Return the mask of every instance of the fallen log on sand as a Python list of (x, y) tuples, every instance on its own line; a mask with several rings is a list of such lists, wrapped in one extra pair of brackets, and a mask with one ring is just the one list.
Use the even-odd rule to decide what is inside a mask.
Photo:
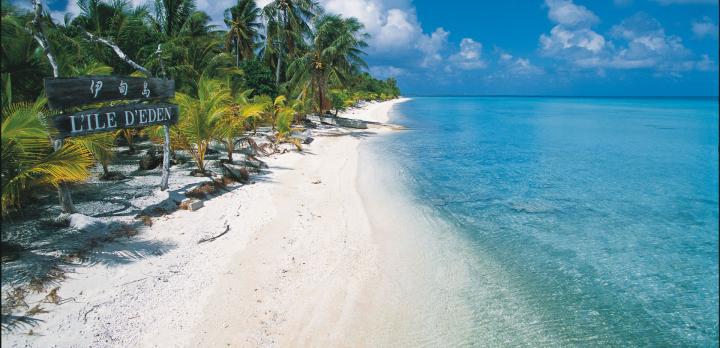
[(333, 125), (341, 127), (349, 128), (362, 129), (367, 129), (369, 125), (382, 126), (389, 127), (393, 129), (407, 129), (402, 126), (377, 122), (333, 116), (329, 116), (307, 115), (306, 118), (310, 121), (315, 123), (319, 123)]

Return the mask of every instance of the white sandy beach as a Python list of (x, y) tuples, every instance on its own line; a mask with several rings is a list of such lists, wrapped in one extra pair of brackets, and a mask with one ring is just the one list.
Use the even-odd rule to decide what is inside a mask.
[[(401, 308), (414, 306), (428, 298), (418, 290), (418, 300), (403, 296), (401, 291), (385, 292), (390, 288), (403, 288), (410, 294), (420, 277), (446, 281), (432, 274), (432, 261), (400, 235), (405, 234), (397, 217), (378, 210), (372, 194), (361, 195), (358, 188), (359, 154), (358, 147), (364, 138), (389, 129), (372, 128), (344, 136), (319, 137), (301, 153), (294, 152), (265, 158), (273, 174), (257, 178), (257, 182), (205, 201), (205, 207), (195, 212), (183, 210), (157, 218), (137, 236), (127, 241), (128, 250), (123, 250), (123, 242), (109, 245), (107, 253), (132, 253), (131, 244), (144, 241), (161, 242), (158, 251), (123, 264), (100, 264), (77, 268), (60, 286), (58, 294), (63, 301), (62, 305), (44, 304), (43, 308), (50, 312), (36, 315), (42, 322), (28, 335), (26, 331), (3, 334), (3, 342), (12, 346), (58, 347), (139, 346), (173, 347), (178, 346), (362, 346), (381, 341), (383, 336), (402, 335), (409, 325), (422, 330), (415, 312)], [(391, 107), (405, 98), (381, 103), (372, 103), (343, 115), (386, 123)], [(395, 276), (415, 267), (426, 270), (415, 279)], [(403, 255), (389, 268), (387, 259), (379, 260), (380, 253)], [(200, 238), (221, 234), (226, 228), (228, 232), (212, 242), (197, 244)], [(403, 238), (403, 242), (388, 253), (386, 242)], [(455, 305), (455, 310), (447, 315), (462, 318)], [(374, 219), (368, 215), (368, 206), (374, 211)], [(450, 336), (453, 330), (443, 330)]]

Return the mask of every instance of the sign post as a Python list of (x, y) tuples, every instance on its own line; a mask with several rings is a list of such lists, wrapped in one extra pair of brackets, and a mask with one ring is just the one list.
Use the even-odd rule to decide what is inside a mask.
[(161, 182), (161, 190), (167, 189), (169, 177), (170, 136), (169, 126), (177, 123), (179, 112), (177, 105), (166, 103), (145, 103), (145, 101), (160, 101), (174, 97), (174, 81), (165, 79), (111, 76), (88, 76), (73, 78), (46, 78), (44, 82), (49, 108), (63, 110), (72, 107), (95, 103), (119, 100), (131, 100), (135, 103), (84, 110), (71, 113), (62, 113), (54, 116), (53, 123), (58, 132), (58, 139), (112, 131), (119, 129), (137, 128), (155, 125), (164, 125), (163, 172)]

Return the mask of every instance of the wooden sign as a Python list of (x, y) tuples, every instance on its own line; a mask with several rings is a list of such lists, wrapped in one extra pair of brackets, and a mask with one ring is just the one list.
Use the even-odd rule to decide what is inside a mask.
[(179, 114), (178, 106), (173, 104), (161, 103), (156, 104), (131, 104), (105, 108), (91, 109), (77, 112), (70, 114), (60, 114), (53, 117), (54, 126), (59, 132), (58, 137), (63, 138), (112, 131), (125, 128), (135, 128), (161, 124), (169, 125), (177, 122)]
[(87, 104), (117, 100), (148, 100), (170, 98), (174, 97), (175, 91), (174, 80), (155, 78), (147, 78), (112, 76), (87, 76), (85, 77), (63, 78), (45, 78), (44, 82), (46, 94), (48, 99), (48, 106), (52, 109), (60, 109)]

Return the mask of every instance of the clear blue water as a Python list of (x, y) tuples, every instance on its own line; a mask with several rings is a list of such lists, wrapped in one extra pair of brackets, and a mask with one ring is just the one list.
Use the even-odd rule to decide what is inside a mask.
[[(718, 346), (718, 102), (708, 99), (487, 98), (481, 97), (439, 98), (426, 97), (395, 106), (393, 121), (411, 129), (375, 139), (369, 145), (397, 161), (417, 202), (432, 208), (440, 217), (458, 228), (475, 251), (502, 266), (512, 288), (495, 298), (501, 303), (508, 292), (533, 312), (533, 322), (521, 323), (530, 332), (537, 325), (553, 340), (537, 345), (650, 346)], [(491, 276), (478, 270), (476, 286), (483, 286)], [(489, 314), (479, 308), (474, 319), (480, 327)], [(529, 332), (507, 332), (505, 337), (520, 337)], [(472, 302), (473, 290), (468, 289), (468, 299)]]

